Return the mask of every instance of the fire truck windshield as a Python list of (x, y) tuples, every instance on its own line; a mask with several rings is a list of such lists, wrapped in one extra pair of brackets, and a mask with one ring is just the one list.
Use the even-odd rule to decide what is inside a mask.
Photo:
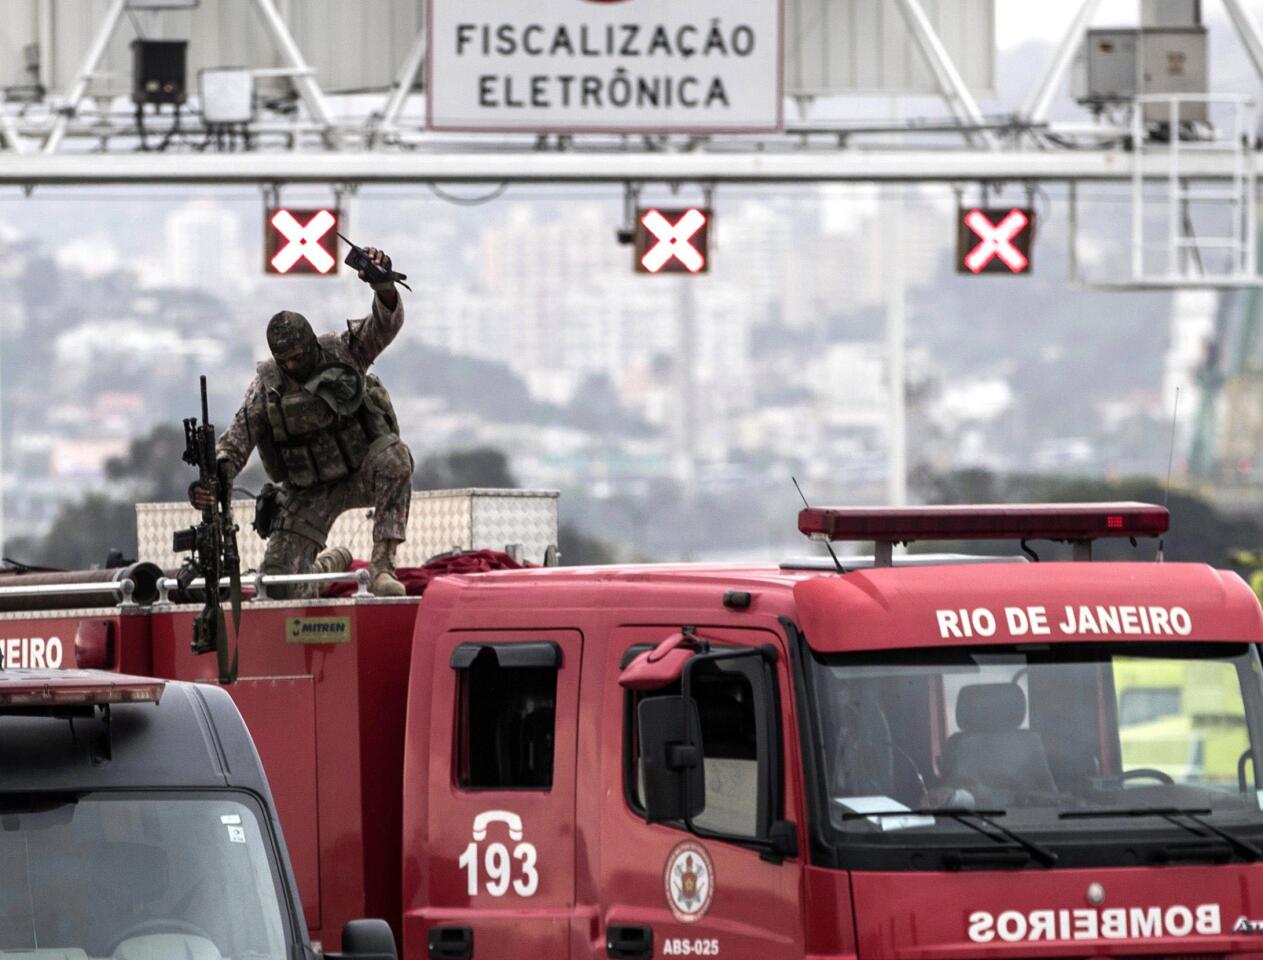
[(1056, 866), (1206, 859), (1255, 859), (1254, 843), (1263, 846), (1263, 671), (1256, 648), (1246, 644), (1125, 642), (929, 648), (818, 655), (812, 667), (829, 838), (841, 862), (858, 869), (937, 869), (970, 865)]
[(50, 794), (0, 797), (0, 956), (11, 950), (28, 958), (114, 958), (195, 957), (210, 960), (283, 960), (291, 955), (271, 839), (253, 800), (243, 794), (121, 794), (101, 792), (82, 795)]

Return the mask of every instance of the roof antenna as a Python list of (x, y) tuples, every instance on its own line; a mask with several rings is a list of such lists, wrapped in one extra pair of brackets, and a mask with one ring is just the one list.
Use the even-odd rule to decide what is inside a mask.
[[(1177, 385), (1175, 392), (1175, 396), (1169, 449), (1168, 468), (1164, 493), (1163, 507), (1168, 508), (1176, 433), (1178, 418), (1178, 410), (1180, 389)], [(1164, 562), (1164, 536), (1159, 538), (1157, 547), (1156, 562)]]
[[(824, 543), (835, 565), (836, 572), (840, 574), (845, 574), (845, 569), (841, 564), (829, 540), (825, 538)], [(803, 501), (805, 507), (809, 509), (811, 508), (796, 478), (791, 475), (791, 480)]]

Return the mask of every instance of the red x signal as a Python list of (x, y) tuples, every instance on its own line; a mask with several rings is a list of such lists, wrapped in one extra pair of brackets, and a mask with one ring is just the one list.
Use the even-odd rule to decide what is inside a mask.
[(277, 208), (267, 210), (265, 229), (265, 272), (279, 274), (309, 274), (336, 275), (338, 218), (336, 212), (325, 209), (295, 209)]
[(958, 221), (957, 272), (975, 274), (995, 272), (1013, 274), (1024, 274), (1030, 272), (1035, 216), (1034, 210), (1025, 208), (998, 209), (994, 208), (960, 210)]
[(634, 246), (636, 271), (654, 274), (676, 272), (703, 273), (709, 269), (708, 238), (711, 215), (709, 209), (699, 208), (669, 209), (650, 208), (638, 211)]

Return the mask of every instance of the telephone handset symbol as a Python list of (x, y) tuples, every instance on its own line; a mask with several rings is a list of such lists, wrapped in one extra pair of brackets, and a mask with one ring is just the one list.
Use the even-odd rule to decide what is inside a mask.
[(488, 826), (493, 823), (503, 823), (507, 825), (510, 838), (515, 841), (520, 841), (523, 836), (523, 830), (521, 818), (514, 812), (500, 810), (491, 810), (480, 813), (474, 818), (472, 834), (475, 841), (481, 841), (486, 838)]

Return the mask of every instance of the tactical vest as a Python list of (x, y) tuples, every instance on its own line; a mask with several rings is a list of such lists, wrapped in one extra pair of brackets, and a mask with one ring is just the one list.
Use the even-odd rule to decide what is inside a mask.
[(259, 438), (258, 447), (266, 473), (275, 482), (301, 488), (341, 480), (359, 468), (370, 454), (397, 441), (400, 430), (388, 392), (375, 374), (362, 375), (349, 364), (339, 362), (322, 364), (312, 379), (297, 390), (285, 390), (286, 382), (273, 362), (259, 365), (263, 383), (265, 414), (268, 426)]

